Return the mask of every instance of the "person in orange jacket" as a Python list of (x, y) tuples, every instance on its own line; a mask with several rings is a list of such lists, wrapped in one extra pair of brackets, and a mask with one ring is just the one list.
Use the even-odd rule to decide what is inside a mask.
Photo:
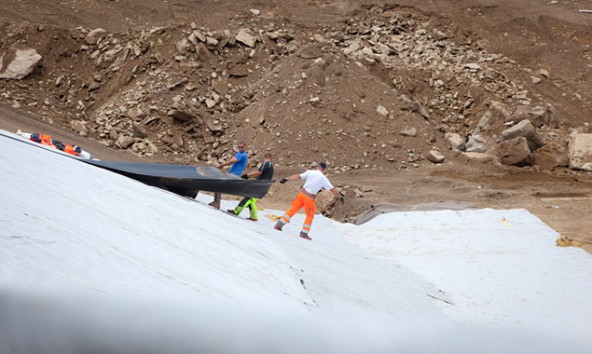
[(34, 133), (30, 136), (29, 140), (39, 143), (43, 145), (51, 147), (56, 148), (56, 147), (53, 142), (51, 135), (38, 133)]
[(45, 146), (51, 147), (65, 152), (71, 155), (75, 156), (79, 156), (82, 151), (80, 147), (76, 145), (65, 144), (59, 141), (52, 138), (51, 135), (38, 133), (34, 133), (30, 136), (29, 140), (39, 143)]
[(57, 149), (67, 153), (74, 156), (78, 156), (81, 152), (81, 148), (76, 145), (73, 145), (65, 144), (59, 141), (55, 140), (53, 142), (55, 146)]
[(71, 155), (75, 156), (79, 156), (82, 150), (81, 149), (79, 146), (75, 145), (64, 144), (65, 147), (64, 147), (63, 151)]
[(327, 166), (325, 162), (319, 162), (315, 170), (309, 170), (301, 174), (296, 174), (280, 180), (282, 184), (290, 181), (301, 180), (305, 180), (305, 183), (301, 190), (292, 202), (291, 206), (277, 222), (273, 227), (281, 232), (284, 225), (290, 222), (291, 218), (302, 208), (305, 208), (306, 217), (302, 229), (300, 233), (300, 237), (311, 241), (309, 234), (316, 210), (315, 198), (318, 192), (322, 189), (331, 191), (335, 197), (342, 203), (344, 202), (344, 196), (338, 189), (333, 186), (325, 175)]

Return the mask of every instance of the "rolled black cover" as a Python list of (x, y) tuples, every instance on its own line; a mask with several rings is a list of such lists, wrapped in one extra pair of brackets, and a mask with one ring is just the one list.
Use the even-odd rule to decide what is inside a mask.
[(246, 197), (262, 198), (267, 192), (274, 180), (247, 180), (233, 174), (222, 173), (217, 167), (207, 166), (196, 166), (165, 164), (147, 163), (114, 162), (95, 160), (79, 160), (86, 163), (118, 173), (141, 182), (167, 190), (180, 195), (195, 198), (199, 191), (217, 192)]

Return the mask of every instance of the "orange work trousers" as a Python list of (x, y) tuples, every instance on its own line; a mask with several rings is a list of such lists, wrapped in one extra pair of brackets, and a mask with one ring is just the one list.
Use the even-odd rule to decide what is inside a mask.
[(296, 214), (300, 209), (304, 207), (306, 216), (301, 233), (309, 235), (308, 234), (311, 228), (312, 223), (316, 210), (315, 200), (301, 192), (300, 192), (292, 202), (291, 206), (284, 214), (280, 219), (285, 223), (289, 223), (294, 214)]

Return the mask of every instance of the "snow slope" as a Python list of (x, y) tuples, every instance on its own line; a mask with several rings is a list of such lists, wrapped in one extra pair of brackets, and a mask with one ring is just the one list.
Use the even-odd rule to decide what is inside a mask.
[[(392, 352), (393, 348), (407, 348), (409, 352), (475, 352), (507, 352), (522, 345), (532, 348), (532, 338), (546, 350), (573, 344), (573, 350), (590, 349), (590, 302), (577, 309), (567, 308), (544, 315), (538, 313), (568, 294), (589, 292), (591, 283), (582, 277), (578, 283), (557, 275), (562, 272), (592, 268), (592, 259), (582, 251), (535, 245), (553, 237), (553, 231), (525, 211), (504, 211), (503, 246), (491, 236), (500, 232), (498, 211), (439, 213), (396, 213), (385, 215), (354, 230), (352, 225), (341, 225), (320, 216), (315, 218), (313, 242), (296, 237), (304, 217), (298, 214), (280, 234), (264, 216), (256, 223), (232, 217), (204, 205), (210, 197), (200, 195), (197, 202), (145, 185), (122, 176), (10, 139), (0, 137), (0, 353), (79, 353), (99, 350), (116, 353), (183, 352), (251, 352)], [(581, 341), (559, 338), (537, 337), (540, 332), (553, 330), (566, 325)], [(511, 332), (517, 320), (528, 330), (517, 335)], [(560, 326), (553, 325), (553, 317), (560, 318)], [(547, 286), (553, 289), (535, 298)], [(567, 301), (585, 301), (583, 295)], [(224, 201), (223, 210), (235, 202)], [(430, 341), (423, 340), (429, 327)]]

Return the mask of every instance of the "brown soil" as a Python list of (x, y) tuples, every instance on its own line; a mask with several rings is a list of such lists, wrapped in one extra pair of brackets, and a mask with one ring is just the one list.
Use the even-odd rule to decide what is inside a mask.
[[(592, 1), (482, 0), (287, 1), (178, 0), (173, 2), (150, 0), (4, 0), (0, 6), (0, 55), (12, 48), (34, 48), (43, 58), (40, 67), (23, 80), (0, 80), (0, 129), (47, 132), (66, 142), (77, 143), (100, 159), (195, 164), (209, 164), (229, 157), (234, 142), (244, 138), (256, 163), (265, 150), (273, 152), (279, 176), (299, 172), (320, 160), (330, 161), (330, 179), (347, 190), (347, 202), (331, 213), (338, 220), (351, 220), (375, 204), (391, 203), (411, 208), (457, 203), (482, 208), (526, 208), (562, 235), (592, 253), (592, 223), (591, 212), (592, 175), (563, 167), (543, 168), (542, 164), (519, 167), (476, 161), (451, 150), (444, 133), (470, 134), (493, 101), (501, 102), (513, 111), (526, 97), (531, 104), (552, 107), (541, 133), (547, 138), (555, 134), (560, 142), (574, 129), (588, 133), (592, 122), (592, 56), (592, 16), (577, 9), (592, 9)], [(431, 67), (414, 66), (395, 61), (354, 59), (343, 54), (347, 42), (389, 25), (395, 38), (425, 32), (429, 34), (447, 33), (442, 46), (454, 47), (450, 52), (468, 63), (494, 53), (498, 59), (485, 77), (466, 77), (478, 80), (477, 85)], [(187, 51), (178, 45), (194, 28), (221, 42), (229, 40), (224, 31), (235, 33), (241, 28), (256, 29), (257, 45), (251, 49), (236, 43), (203, 45)], [(140, 130), (159, 150), (153, 153), (114, 147), (118, 136)], [(277, 184), (262, 202), (263, 206), (286, 209), (298, 186)], [(121, 43), (130, 55), (100, 62), (93, 55)], [(105, 46), (84, 43), (84, 35), (95, 28), (103, 28), (109, 33)], [(193, 121), (179, 123), (166, 114), (172, 107), (190, 113)], [(446, 155), (445, 163), (436, 166), (424, 158), (434, 148)], [(84, 138), (70, 126), (70, 122), (82, 121), (90, 127)], [(215, 90), (226, 105), (205, 106)], [(416, 136), (401, 136), (401, 130), (411, 127), (417, 130)], [(386, 117), (375, 113), (379, 104), (391, 112)], [(504, 127), (503, 120), (492, 130), (497, 133)], [(214, 134), (211, 123), (223, 127)], [(534, 84), (532, 76), (540, 77), (542, 82)], [(434, 85), (436, 78), (442, 80), (442, 86)], [(421, 56), (421, 47), (412, 50)]]

